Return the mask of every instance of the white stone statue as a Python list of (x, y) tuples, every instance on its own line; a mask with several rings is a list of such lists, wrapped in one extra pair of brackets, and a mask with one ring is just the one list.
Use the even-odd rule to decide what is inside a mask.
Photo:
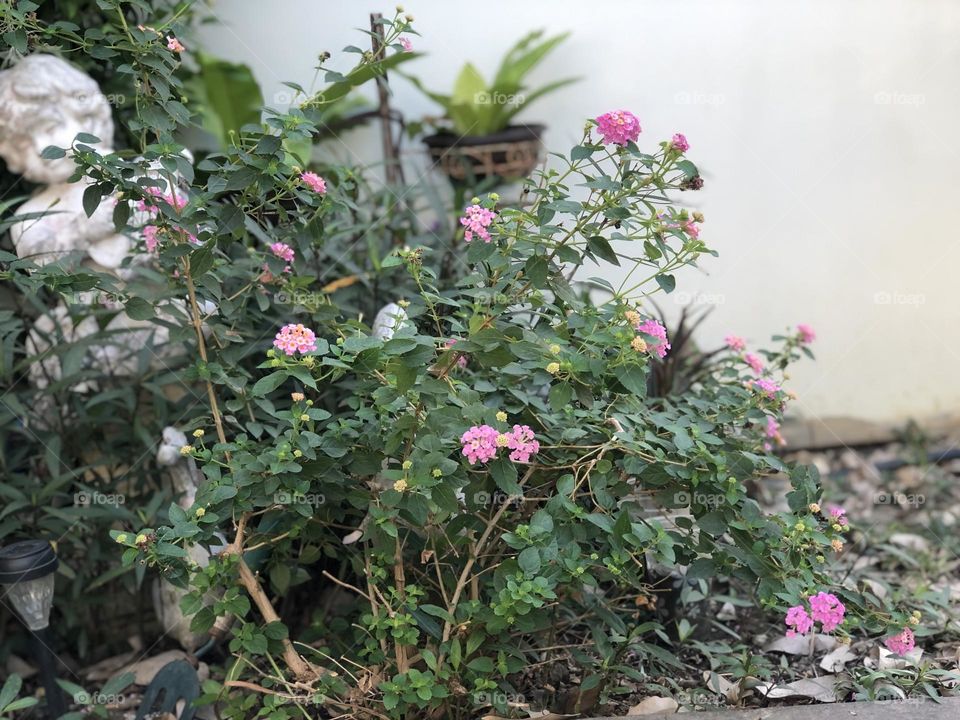
[(17, 215), (47, 213), (43, 216), (26, 219), (12, 226), (10, 233), (18, 255), (42, 265), (72, 252), (80, 252), (101, 269), (116, 270), (130, 251), (131, 240), (115, 231), (112, 220), (114, 200), (107, 197), (89, 219), (83, 209), (82, 196), (90, 182), (85, 179), (72, 184), (67, 182), (76, 167), (70, 155), (56, 159), (43, 159), (40, 154), (47, 146), (70, 147), (78, 133), (88, 133), (102, 139), (96, 150), (105, 153), (112, 152), (114, 130), (109, 103), (91, 78), (66, 61), (52, 55), (34, 54), (24, 58), (11, 69), (0, 72), (0, 153), (10, 170), (35, 183), (48, 185), (17, 209)]

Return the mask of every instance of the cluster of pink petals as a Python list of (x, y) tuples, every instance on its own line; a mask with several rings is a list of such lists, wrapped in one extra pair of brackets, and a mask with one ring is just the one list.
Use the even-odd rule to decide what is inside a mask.
[(834, 506), (830, 508), (830, 515), (836, 523), (842, 526), (846, 526), (848, 522), (846, 515), (846, 511), (842, 508), (838, 506)]
[(317, 350), (316, 337), (313, 331), (300, 324), (287, 324), (277, 333), (273, 342), (274, 347), (282, 351), (289, 356), (293, 356), (296, 352), (305, 353)]
[(914, 649), (915, 645), (915, 639), (913, 631), (909, 628), (903, 628), (901, 632), (885, 639), (884, 643), (888, 650), (898, 655), (905, 655)]
[(491, 237), (488, 231), (496, 216), (495, 212), (476, 204), (465, 207), (464, 215), (459, 219), (460, 224), (466, 228), (464, 238), (467, 243), (471, 242), (475, 236), (487, 243), (491, 242)]
[(526, 425), (514, 425), (512, 432), (508, 434), (507, 446), (511, 451), (509, 457), (513, 462), (528, 463), (531, 456), (539, 451), (540, 445), (530, 427)]
[(625, 146), (628, 142), (636, 141), (641, 131), (640, 125), (637, 117), (628, 111), (622, 110), (615, 110), (603, 114), (595, 118), (603, 143)]
[(757, 375), (763, 372), (764, 366), (763, 361), (756, 354), (750, 353), (746, 353), (743, 359)]
[(753, 381), (752, 386), (770, 399), (774, 399), (777, 393), (781, 392), (782, 388), (774, 382), (766, 378), (762, 378)]
[(479, 463), (484, 464), (495, 458), (499, 447), (507, 447), (510, 451), (509, 458), (514, 462), (526, 463), (530, 461), (531, 456), (539, 451), (540, 447), (539, 443), (535, 438), (535, 434), (529, 426), (514, 425), (512, 430), (507, 433), (501, 433), (489, 425), (472, 426), (461, 437), (462, 453), (469, 461), (471, 465)]
[(742, 337), (731, 334), (725, 337), (724, 341), (727, 347), (732, 350), (737, 352), (744, 351), (746, 344)]
[(835, 595), (822, 591), (809, 598), (812, 619), (821, 623), (823, 632), (830, 632), (835, 629), (843, 622), (845, 614), (845, 608), (843, 604)]
[(786, 615), (785, 624), (790, 628), (786, 634), (789, 638), (797, 634), (804, 634), (812, 629), (815, 621), (821, 623), (823, 632), (831, 632), (843, 622), (845, 614), (845, 608), (842, 602), (832, 594), (820, 592), (808, 599), (810, 609), (809, 614), (803, 605), (799, 605), (789, 608)]
[(785, 623), (789, 628), (786, 633), (786, 637), (792, 637), (798, 634), (803, 635), (810, 631), (813, 626), (813, 622), (806, 610), (801, 604), (788, 609), (786, 616)]
[(806, 324), (798, 324), (797, 329), (800, 341), (803, 344), (808, 344), (812, 342), (816, 339), (816, 334), (810, 326)]
[(176, 38), (170, 35), (167, 39), (167, 48), (171, 51), (179, 54), (185, 51), (185, 46)]
[(688, 220), (683, 222), (681, 226), (684, 231), (691, 237), (695, 239), (699, 237), (700, 229), (696, 222), (692, 220)]
[(142, 230), (145, 243), (148, 252), (154, 252), (158, 246), (159, 240), (158, 236), (159, 228), (154, 225), (147, 225)]
[(469, 461), (471, 465), (479, 463), (484, 464), (495, 458), (498, 449), (497, 439), (500, 434), (497, 430), (488, 425), (472, 426), (461, 437), (462, 453)]
[[(468, 361), (466, 356), (459, 352), (456, 356), (456, 363), (459, 368), (463, 369), (467, 367)], [(450, 338), (444, 343), (444, 347), (449, 350), (457, 343), (457, 338)]]
[(774, 444), (782, 446), (786, 444), (780, 432), (780, 423), (772, 416), (767, 414), (766, 421), (766, 426), (764, 432), (767, 439), (763, 446), (765, 451), (770, 452), (773, 448)]
[[(276, 257), (288, 263), (292, 263), (295, 258), (295, 252), (292, 247), (285, 243), (281, 242), (274, 242), (269, 247), (271, 253)], [(271, 281), (273, 277), (267, 264), (263, 264), (263, 268), (264, 274), (262, 278), (265, 282)], [(290, 273), (292, 270), (291, 266), (288, 264), (283, 269), (282, 273)]]
[[(166, 203), (178, 211), (183, 209), (187, 204), (187, 198), (175, 192), (165, 193), (156, 187), (149, 187), (144, 190), (147, 194)], [(136, 207), (138, 211), (148, 213), (152, 215), (159, 212), (157, 206), (142, 200), (137, 200)]]
[(301, 173), (300, 180), (313, 191), (318, 194), (324, 194), (327, 192), (326, 181), (314, 172), (306, 171)]
[(672, 138), (670, 145), (671, 148), (683, 153), (689, 150), (689, 144), (684, 134), (680, 133), (675, 133)]
[(647, 341), (647, 352), (654, 354), (659, 358), (663, 358), (671, 348), (671, 344), (668, 341), (666, 329), (659, 321), (651, 318), (639, 323), (634, 326), (636, 331), (645, 335), (651, 339)]
[(397, 40), (405, 52), (410, 52), (414, 49), (412, 43), (409, 38), (402, 36)]

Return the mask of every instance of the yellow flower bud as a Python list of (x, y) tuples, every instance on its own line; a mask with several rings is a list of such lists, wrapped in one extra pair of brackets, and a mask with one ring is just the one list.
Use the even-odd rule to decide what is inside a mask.
[(407, 460), (402, 463), (402, 469), (405, 470), (409, 470), (411, 469), (413, 465), (412, 461), (408, 460)]
[(436, 478), (437, 478), (441, 477), (443, 473), (442, 472), (439, 468), (435, 468), (432, 472), (432, 476)]
[(148, 539), (146, 535), (141, 533), (136, 536), (135, 543), (136, 544), (138, 545), (146, 543)]
[(201, 438), (205, 435), (205, 431), (203, 429), (199, 428), (195, 430), (194, 430), (192, 434), (194, 438)]
[(303, 454), (301, 450), (297, 449), (293, 452), (294, 457), (298, 458), (302, 457)]
[(294, 402), (302, 402), (305, 398), (304, 394), (299, 392), (291, 393), (291, 400)]
[(181, 455), (190, 455), (194, 449), (192, 445), (185, 445), (180, 448)]
[(496, 413), (496, 419), (500, 422), (506, 422), (508, 418), (508, 417), (507, 413), (503, 411), (500, 411)]
[(631, 341), (631, 347), (637, 352), (641, 353), (647, 351), (647, 345), (645, 341), (642, 337), (638, 336)]
[(309, 415), (305, 414), (300, 414), (299, 418), (302, 422), (306, 422), (310, 420), (310, 419)]
[(405, 479), (401, 478), (394, 483), (393, 489), (398, 492), (404, 492), (408, 488), (408, 484)]
[(557, 374), (560, 370), (560, 364), (556, 362), (550, 362), (546, 367), (546, 371), (551, 374)]
[(128, 537), (125, 533), (121, 533), (116, 536), (115, 541), (122, 544), (126, 543), (128, 539)]
[(552, 354), (559, 354), (561, 351), (561, 347), (556, 344), (552, 344), (549, 349)]
[(205, 515), (206, 511), (204, 507), (198, 507), (195, 511), (195, 515), (197, 518), (201, 518)]
[(498, 447), (506, 447), (509, 441), (509, 437), (505, 434), (501, 433), (497, 435), (495, 442)]
[(842, 551), (844, 546), (843, 542), (838, 539), (831, 540), (831, 545), (833, 550), (838, 553)]
[(819, 513), (821, 512), (821, 508), (819, 504), (817, 503), (811, 503), (808, 507), (809, 511), (813, 513)]

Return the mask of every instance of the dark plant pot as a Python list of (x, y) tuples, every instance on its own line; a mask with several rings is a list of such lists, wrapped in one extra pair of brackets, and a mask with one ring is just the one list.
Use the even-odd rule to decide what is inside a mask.
[(499, 132), (483, 136), (459, 136), (445, 130), (423, 139), (433, 162), (455, 185), (473, 185), (492, 177), (502, 182), (528, 177), (540, 161), (542, 148), (541, 135), (545, 128), (542, 124), (510, 126)]

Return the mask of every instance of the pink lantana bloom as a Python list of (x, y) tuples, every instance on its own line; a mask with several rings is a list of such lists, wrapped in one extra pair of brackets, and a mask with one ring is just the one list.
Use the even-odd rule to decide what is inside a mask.
[(788, 609), (785, 620), (785, 624), (790, 628), (786, 633), (786, 637), (792, 637), (798, 634), (802, 635), (810, 631), (813, 626), (813, 621), (805, 609), (801, 604)]
[(724, 341), (727, 347), (732, 350), (738, 352), (743, 351), (746, 346), (744, 339), (735, 335), (729, 335), (725, 337)]
[[(295, 252), (292, 247), (285, 243), (281, 242), (276, 242), (270, 245), (270, 250), (274, 256), (288, 263), (292, 262), (295, 258)], [(283, 272), (288, 273), (292, 271), (290, 265), (286, 265), (283, 270)]]
[(750, 353), (746, 353), (743, 359), (751, 368), (756, 374), (760, 374), (764, 368), (764, 363), (756, 354)]
[(684, 134), (680, 133), (673, 134), (670, 144), (671, 148), (680, 152), (683, 153), (689, 150), (689, 144)]
[(313, 331), (300, 324), (287, 324), (276, 334), (273, 345), (290, 357), (298, 352), (303, 354), (317, 350), (316, 337)]
[(846, 511), (842, 508), (838, 506), (833, 506), (830, 510), (830, 516), (834, 519), (836, 523), (842, 526), (846, 526), (848, 523), (846, 516)]
[(471, 465), (479, 463), (483, 465), (496, 457), (498, 431), (488, 425), (472, 426), (461, 437), (462, 453), (469, 461)]
[(669, 341), (668, 343), (666, 328), (658, 321), (654, 319), (648, 319), (635, 325), (635, 330), (640, 333), (646, 335), (651, 339), (647, 341), (647, 352), (655, 355), (659, 358), (663, 358), (671, 348)]
[(487, 243), (491, 242), (491, 237), (488, 231), (496, 216), (495, 212), (476, 204), (465, 208), (464, 215), (459, 219), (460, 224), (466, 228), (464, 236), (465, 242), (471, 242), (475, 236)]
[[(467, 367), (468, 363), (467, 357), (461, 353), (456, 353), (456, 363), (459, 368), (463, 369)], [(451, 349), (457, 342), (457, 338), (449, 338), (444, 344), (444, 348)]]
[(154, 252), (158, 245), (159, 240), (158, 235), (159, 228), (154, 225), (148, 225), (143, 228), (143, 235), (146, 247), (149, 252)]
[(768, 379), (763, 378), (753, 381), (752, 386), (757, 390), (772, 400), (777, 393), (781, 392), (782, 388), (774, 382)]
[(684, 222), (681, 226), (684, 231), (693, 238), (699, 238), (700, 228), (693, 220), (689, 220)]
[(508, 436), (507, 446), (511, 451), (509, 457), (513, 462), (528, 463), (532, 455), (537, 453), (540, 447), (539, 443), (535, 438), (535, 434), (529, 426), (525, 425), (514, 425), (512, 431)]
[(898, 655), (905, 655), (914, 649), (915, 645), (915, 639), (914, 634), (910, 628), (903, 628), (901, 632), (885, 639), (884, 643), (888, 650)]
[(625, 146), (628, 142), (636, 141), (641, 131), (640, 125), (637, 117), (628, 111), (622, 110), (615, 110), (601, 115), (595, 118), (603, 143)]
[(167, 39), (167, 48), (171, 51), (179, 54), (185, 51), (184, 45), (176, 38), (170, 35)]
[(816, 339), (816, 335), (813, 329), (808, 324), (798, 324), (797, 329), (800, 341), (803, 344), (808, 344), (812, 342)]
[(830, 632), (835, 629), (844, 621), (845, 609), (843, 603), (834, 595), (822, 591), (809, 598), (812, 619), (821, 623), (823, 632)]
[(324, 179), (315, 173), (309, 171), (301, 172), (300, 180), (313, 191), (318, 194), (325, 194), (327, 191), (326, 183)]
[(407, 37), (403, 36), (398, 39), (399, 43), (405, 52), (412, 52), (413, 48), (412, 42)]

